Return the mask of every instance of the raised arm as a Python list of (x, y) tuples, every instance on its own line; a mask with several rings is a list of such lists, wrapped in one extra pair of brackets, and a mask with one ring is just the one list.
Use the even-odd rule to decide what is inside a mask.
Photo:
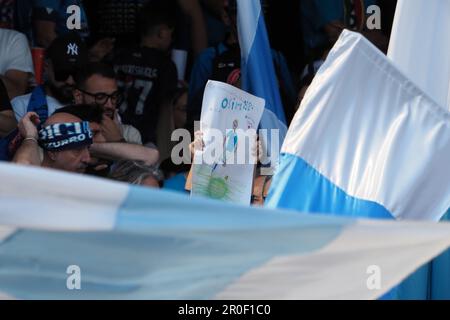
[(90, 151), (94, 156), (111, 160), (140, 160), (145, 161), (146, 164), (150, 165), (154, 165), (158, 162), (159, 158), (159, 154), (158, 150), (135, 144), (115, 142), (106, 142), (104, 143), (95, 143), (90, 147)]
[(13, 162), (18, 164), (40, 166), (41, 162), (39, 153), (38, 136), (37, 126), (39, 123), (39, 116), (33, 112), (29, 112), (22, 118), (18, 125), (20, 133), (24, 139), (21, 146), (16, 153), (14, 157)]

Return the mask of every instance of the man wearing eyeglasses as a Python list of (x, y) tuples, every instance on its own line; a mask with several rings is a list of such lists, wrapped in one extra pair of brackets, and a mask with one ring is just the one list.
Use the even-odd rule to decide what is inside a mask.
[[(122, 124), (118, 114), (117, 108), (123, 100), (123, 95), (118, 89), (117, 83), (114, 70), (111, 66), (101, 63), (89, 63), (75, 76), (76, 86), (73, 92), (75, 104), (86, 104), (99, 106), (103, 111), (103, 117), (100, 126), (101, 133), (105, 140), (103, 143), (95, 143), (91, 146), (90, 151), (92, 155), (91, 167), (101, 167), (101, 164), (111, 165), (111, 161), (122, 160), (140, 160), (150, 165), (156, 164), (159, 159), (159, 152), (154, 148), (150, 148), (143, 146), (140, 134), (138, 130), (130, 125), (126, 125)], [(103, 172), (90, 171), (91, 174), (102, 175), (108, 173), (108, 167), (101, 171)]]
[(99, 106), (103, 109), (104, 113), (102, 124), (102, 132), (108, 142), (124, 142), (136, 144), (142, 144), (141, 136), (138, 130), (132, 126), (122, 124), (118, 114), (118, 106), (123, 102), (123, 94), (118, 88), (115, 71), (111, 66), (101, 63), (88, 63), (86, 67), (79, 71), (75, 77), (76, 86), (73, 93), (75, 103), (80, 104), (95, 104)]

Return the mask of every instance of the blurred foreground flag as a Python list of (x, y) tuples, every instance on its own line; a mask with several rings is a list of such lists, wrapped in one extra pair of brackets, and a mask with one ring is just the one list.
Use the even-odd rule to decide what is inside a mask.
[(0, 297), (23, 299), (374, 299), (386, 292), (418, 267), (428, 261), (450, 245), (450, 224), (408, 222), (361, 221), (337, 217), (322, 217), (283, 211), (234, 206), (226, 203), (126, 185), (82, 176), (0, 163)]
[(388, 55), (395, 65), (401, 69), (408, 77), (443, 107), (450, 111), (450, 1), (444, 0), (425, 1), (421, 0), (399, 0), (397, 6)]
[(344, 31), (310, 86), (290, 127), (282, 149), (280, 168), (274, 178), (268, 200), (268, 207), (296, 209), (303, 212), (328, 213), (358, 217), (410, 219), (438, 221), (450, 206), (450, 114), (434, 102), (394, 67), (388, 59), (361, 35), (348, 31)]
[(241, 59), (242, 89), (254, 95), (266, 100), (265, 111), (261, 119), (260, 128), (269, 130), (268, 134), (269, 142), (271, 137), (270, 130), (274, 129), (278, 130), (279, 137), (278, 150), (273, 150), (273, 156), (277, 155), (280, 147), (284, 140), (287, 131), (287, 127), (285, 115), (280, 95), (278, 81), (276, 75), (269, 41), (263, 15), (261, 8), (260, 0), (237, 0), (239, 41), (241, 49)]

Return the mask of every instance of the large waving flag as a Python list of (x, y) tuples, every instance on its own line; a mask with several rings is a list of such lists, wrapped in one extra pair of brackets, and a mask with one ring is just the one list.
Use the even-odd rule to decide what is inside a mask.
[(279, 88), (272, 58), (272, 55), (260, 2), (260, 0), (237, 0), (238, 10), (238, 25), (239, 41), (241, 49), (241, 61), (242, 89), (254, 95), (265, 99), (266, 103), (265, 111), (260, 124), (260, 128), (269, 130), (267, 143), (270, 147), (271, 130), (275, 129), (279, 130), (279, 137), (278, 148), (280, 148), (287, 132), (287, 125), (283, 107), (280, 96)]
[(318, 299), (370, 299), (377, 298), (419, 266), (438, 254), (450, 245), (450, 225), (412, 222), (379, 222), (307, 215), (291, 212), (237, 206), (205, 199), (195, 199), (182, 195), (37, 168), (0, 164), (0, 278), (0, 297), (16, 299)]
[[(450, 39), (449, 35), (450, 25), (450, 1), (444, 0), (429, 1), (413, 0), (399, 0), (397, 6), (388, 55), (392, 62), (437, 102), (443, 108), (450, 110)], [(450, 299), (450, 251), (448, 251), (433, 261), (428, 270), (424, 269), (421, 276), (417, 275), (407, 290), (408, 297), (415, 298)], [(442, 220), (448, 220), (450, 215), (446, 215)]]
[[(280, 169), (274, 179), (268, 201), (270, 207), (292, 208), (306, 212), (320, 212), (359, 217), (431, 220), (438, 221), (450, 206), (450, 169), (450, 115), (397, 70), (385, 56), (360, 35), (344, 31), (311, 85), (291, 126), (282, 149), (282, 157)], [(427, 282), (428, 269), (424, 267), (394, 292), (390, 297), (421, 299), (428, 298), (432, 290)], [(448, 270), (433, 279), (441, 293), (430, 298), (449, 297), (450, 285)], [(438, 271), (446, 269), (441, 264)]]
[(450, 161), (450, 114), (433, 101), (392, 65), (388, 59), (360, 34), (344, 31), (311, 85), (291, 125), (282, 149), (280, 168), (274, 179), (268, 201), (270, 207), (292, 208), (305, 212), (320, 212), (361, 217), (409, 219), (438, 221), (450, 206), (450, 172), (448, 168)]
[(450, 27), (450, 1), (444, 0), (425, 1), (421, 0), (399, 0), (397, 6), (388, 55), (395, 65), (407, 75), (411, 80), (417, 84), (438, 103), (443, 107), (450, 111), (450, 39), (449, 35)]

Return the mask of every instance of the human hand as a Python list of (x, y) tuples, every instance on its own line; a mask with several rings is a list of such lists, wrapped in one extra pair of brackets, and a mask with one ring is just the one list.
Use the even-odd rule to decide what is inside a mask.
[[(123, 135), (120, 126), (117, 121), (112, 119), (107, 116), (104, 115), (103, 118), (101, 125), (101, 132), (107, 143), (108, 142), (121, 142), (123, 139)], [(117, 112), (116, 110), (114, 118), (117, 119)]]
[(37, 126), (39, 125), (40, 121), (38, 114), (34, 112), (29, 112), (19, 121), (18, 126), (18, 128), (20, 133), (23, 138), (33, 138), (37, 140), (38, 138), (38, 133)]
[(205, 145), (204, 141), (203, 140), (203, 132), (199, 131), (198, 131), (194, 133), (194, 141), (189, 145), (189, 149), (191, 154), (191, 159), (193, 159), (196, 150), (197, 151), (201, 151), (204, 149)]

